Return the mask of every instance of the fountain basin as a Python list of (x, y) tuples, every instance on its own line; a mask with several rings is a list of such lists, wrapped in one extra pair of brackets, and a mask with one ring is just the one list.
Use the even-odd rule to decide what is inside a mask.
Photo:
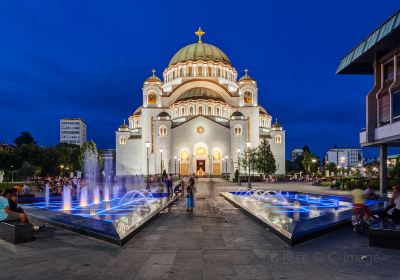
[[(302, 242), (333, 231), (350, 223), (352, 214), (352, 205), (351, 198), (343, 196), (321, 195), (308, 193), (286, 192), (281, 192), (273, 191), (271, 194), (263, 195), (263, 191), (241, 191), (235, 192), (221, 192), (220, 195), (262, 223), (275, 234), (290, 245), (295, 245)], [(368, 200), (366, 204), (372, 213), (378, 213), (384, 209), (384, 202)]]
[(71, 209), (67, 211), (63, 209), (63, 203), (61, 199), (51, 199), (47, 205), (44, 198), (36, 198), (22, 202), (22, 206), (28, 215), (44, 222), (58, 226), (121, 246), (131, 239), (136, 233), (163, 210), (174, 202), (175, 198), (168, 198), (167, 194), (163, 193), (152, 193), (147, 199), (138, 197), (129, 201), (125, 200), (121, 204), (121, 198), (89, 204), (87, 207), (81, 207), (78, 200), (73, 199), (71, 205)]

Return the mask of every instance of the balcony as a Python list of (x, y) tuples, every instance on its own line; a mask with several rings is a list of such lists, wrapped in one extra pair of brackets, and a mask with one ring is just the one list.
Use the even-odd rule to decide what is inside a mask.
[(389, 124), (379, 127), (375, 129), (375, 141), (378, 141), (386, 139), (400, 138), (400, 122), (394, 122), (396, 123)]

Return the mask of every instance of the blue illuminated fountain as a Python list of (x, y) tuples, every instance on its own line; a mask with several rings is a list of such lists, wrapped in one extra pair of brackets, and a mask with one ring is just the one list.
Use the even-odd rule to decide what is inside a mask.
[(97, 153), (87, 149), (84, 155), (84, 180), (77, 194), (73, 196), (71, 187), (65, 186), (63, 188), (62, 197), (51, 197), (48, 184), (46, 187), (45, 197), (40, 198), (36, 198), (24, 204), (24, 208), (30, 215), (47, 222), (54, 224), (117, 244), (121, 245), (128, 241), (136, 232), (161, 211), (172, 203), (174, 199), (168, 198), (167, 194), (145, 189), (145, 185), (144, 178), (138, 177), (127, 184), (127, 189), (125, 193), (122, 192), (122, 181), (113, 182), (112, 177), (112, 173), (113, 167), (111, 158), (105, 158), (103, 175), (105, 180), (100, 184), (97, 180), (99, 172), (97, 158)]
[[(234, 192), (223, 192), (219, 194), (263, 223), (277, 235), (289, 244), (293, 245), (320, 235), (334, 230), (341, 226), (348, 224), (351, 220), (352, 212), (352, 205), (351, 198), (343, 196), (324, 195), (307, 193), (287, 192), (268, 190), (261, 190), (249, 189), (243, 187)], [(383, 202), (373, 201), (367, 201), (367, 205), (373, 213), (381, 210), (384, 206)]]

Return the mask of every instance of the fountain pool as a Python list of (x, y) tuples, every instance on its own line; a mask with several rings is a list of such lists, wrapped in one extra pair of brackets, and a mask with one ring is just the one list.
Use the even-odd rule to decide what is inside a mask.
[[(49, 200), (43, 197), (33, 198), (23, 203), (23, 207), (29, 215), (46, 222), (60, 226), (119, 245), (123, 245), (143, 226), (152, 218), (174, 201), (164, 193), (157, 193), (146, 190), (133, 190), (118, 198), (114, 198), (110, 199), (106, 194), (102, 200), (95, 194), (92, 201), (82, 206), (82, 193), (79, 200), (77, 197), (72, 197), (71, 200), (65, 200), (65, 198), (53, 197)], [(85, 191), (83, 195), (87, 195)]]
[[(305, 193), (274, 191), (256, 190), (241, 188), (234, 192), (222, 192), (220, 195), (266, 225), (270, 229), (279, 237), (291, 245), (296, 244), (334, 230), (350, 222), (352, 214), (352, 207), (351, 198), (343, 196), (324, 195)], [(374, 201), (367, 201), (367, 205), (372, 212), (380, 212), (384, 207), (384, 202)]]

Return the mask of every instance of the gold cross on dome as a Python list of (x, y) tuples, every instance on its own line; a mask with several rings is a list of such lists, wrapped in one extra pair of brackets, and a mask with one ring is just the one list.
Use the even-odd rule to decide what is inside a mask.
[(151, 72), (152, 72), (152, 76), (156, 76), (155, 75), (156, 70), (153, 68)]
[(247, 69), (244, 69), (245, 75), (247, 78), (248, 74), (248, 71), (250, 71), (246, 68)]
[(202, 43), (201, 37), (206, 33), (201, 29), (201, 28), (200, 26), (196, 32), (193, 33), (198, 36), (199, 40), (198, 38), (198, 43)]

